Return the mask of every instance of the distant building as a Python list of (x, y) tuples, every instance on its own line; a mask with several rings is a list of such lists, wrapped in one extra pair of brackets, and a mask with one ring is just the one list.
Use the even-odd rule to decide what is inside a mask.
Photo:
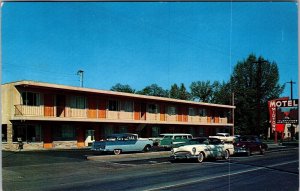
[(113, 133), (137, 133), (142, 137), (153, 137), (157, 136), (161, 133), (190, 133), (194, 136), (207, 136), (216, 134), (218, 132), (228, 132), (232, 133), (233, 128), (232, 113), (236, 106), (205, 103), (142, 95), (69, 86), (29, 81), (19, 81), (2, 85), (1, 93), (2, 101), (2, 141), (3, 149), (8, 150), (16, 150), (18, 138), (21, 138), (24, 144), (24, 149), (75, 148), (80, 148), (89, 146), (95, 140), (100, 140)]

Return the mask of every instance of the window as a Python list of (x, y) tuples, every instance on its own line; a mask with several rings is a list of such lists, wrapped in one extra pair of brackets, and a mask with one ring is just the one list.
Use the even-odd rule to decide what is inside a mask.
[(151, 128), (152, 130), (152, 137), (158, 137), (160, 133), (160, 131), (159, 127), (153, 127)]
[(128, 132), (127, 129), (129, 129), (125, 126), (120, 126), (119, 129), (119, 133), (127, 133)]
[(131, 101), (125, 101), (121, 103), (121, 111), (130, 112), (134, 111), (133, 110), (133, 102)]
[(53, 133), (53, 137), (55, 141), (64, 141), (75, 140), (76, 138), (75, 128), (71, 127), (73, 126), (67, 125), (63, 125), (59, 126), (55, 128), (54, 127)]
[(40, 95), (39, 93), (27, 92), (22, 92), (21, 97), (22, 95), (22, 101), (23, 105), (35, 106), (39, 106), (40, 104)]
[(118, 111), (119, 109), (118, 110), (119, 105), (118, 107), (118, 101), (114, 100), (109, 100), (108, 109), (111, 111)]
[(174, 106), (169, 106), (168, 109), (168, 114), (171, 115), (176, 115), (177, 114), (176, 107)]
[(158, 105), (156, 104), (148, 104), (148, 112), (150, 113), (154, 113), (155, 114), (159, 112)]
[(13, 126), (13, 141), (16, 142), (20, 137), (23, 142), (39, 142), (43, 140), (42, 134), (42, 130), (40, 125), (22, 125), (18, 126)]
[(2, 126), (2, 142), (7, 142), (7, 126), (8, 125), (4, 124)]
[(196, 114), (195, 109), (193, 108), (189, 108), (188, 113), (189, 116), (195, 116)]
[(207, 112), (205, 108), (200, 108), (199, 110), (199, 114), (202, 118), (203, 117), (207, 116)]
[(65, 139), (70, 140), (75, 139), (75, 129), (73, 127), (65, 125), (62, 125), (62, 134), (61, 134), (63, 139)]
[(86, 101), (85, 97), (81, 96), (75, 96), (71, 97), (71, 108), (84, 109), (86, 108)]

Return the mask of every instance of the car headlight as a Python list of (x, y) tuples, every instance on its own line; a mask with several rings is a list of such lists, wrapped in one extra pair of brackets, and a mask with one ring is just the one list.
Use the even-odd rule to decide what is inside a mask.
[(245, 145), (241, 146), (244, 148), (247, 146)]
[(196, 148), (194, 146), (192, 149), (193, 154), (194, 156), (196, 152)]

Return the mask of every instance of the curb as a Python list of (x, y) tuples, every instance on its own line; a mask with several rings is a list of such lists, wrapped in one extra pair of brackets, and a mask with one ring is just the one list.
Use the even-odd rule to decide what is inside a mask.
[(139, 153), (127, 153), (119, 155), (88, 155), (86, 156), (86, 160), (101, 161), (111, 161), (109, 162), (118, 161), (128, 161), (146, 159), (157, 158), (161, 158), (168, 157), (171, 155), (171, 151), (161, 151), (157, 152)]

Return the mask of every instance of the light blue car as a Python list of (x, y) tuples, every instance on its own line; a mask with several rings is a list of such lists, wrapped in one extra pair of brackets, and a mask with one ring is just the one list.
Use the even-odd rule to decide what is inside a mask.
[(116, 155), (118, 155), (122, 153), (123, 152), (135, 152), (139, 151), (139, 152), (143, 151), (146, 152), (150, 151), (150, 150), (153, 145), (153, 141), (148, 139), (149, 138), (138, 138), (138, 134), (125, 133), (123, 134), (113, 134), (107, 137), (105, 141), (96, 141), (92, 143), (91, 151), (102, 152), (112, 152)]

